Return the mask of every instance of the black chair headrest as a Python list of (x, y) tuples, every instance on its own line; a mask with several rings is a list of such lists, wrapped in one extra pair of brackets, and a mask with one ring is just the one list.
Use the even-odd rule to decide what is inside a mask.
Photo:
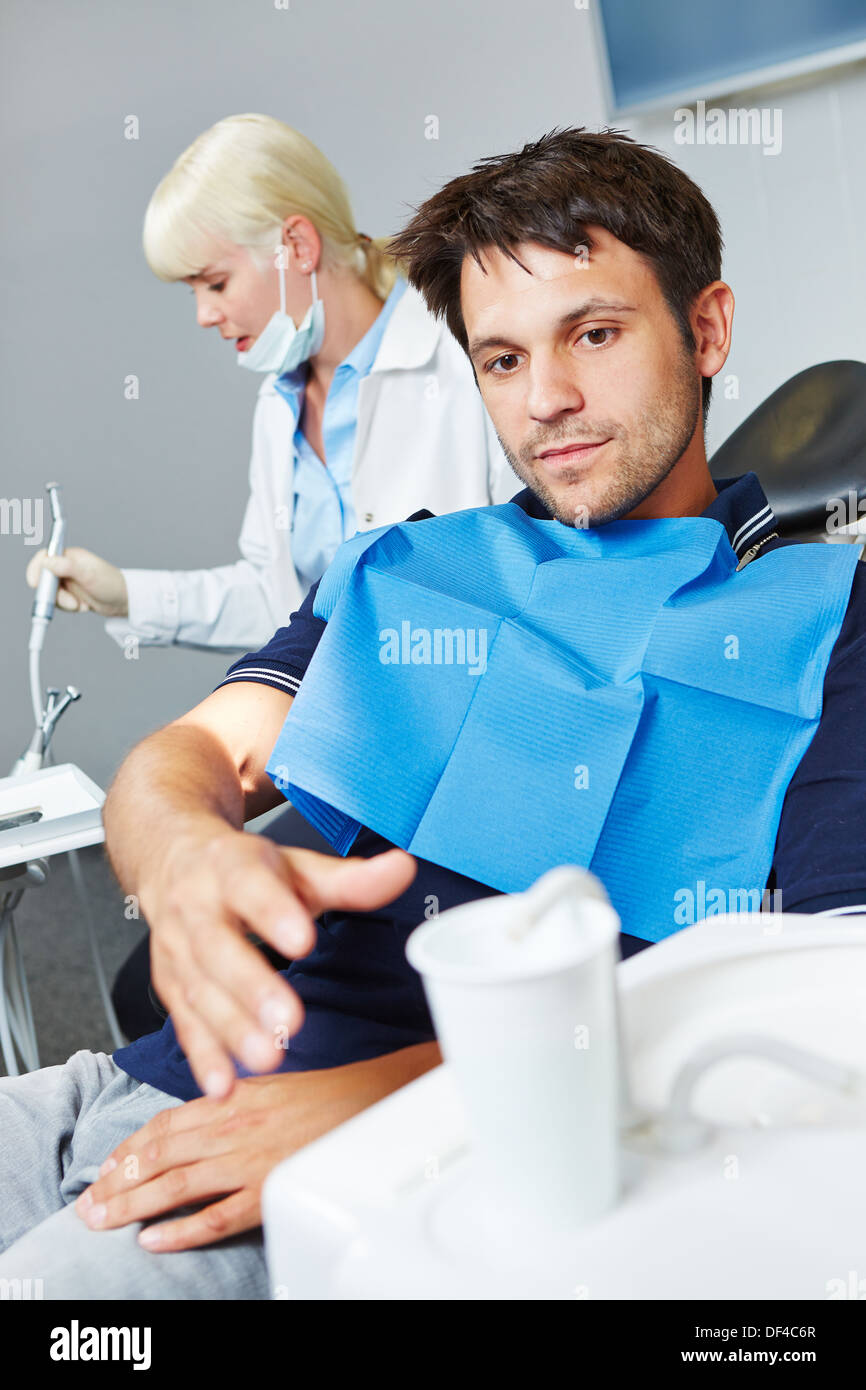
[[(825, 530), (834, 498), (849, 503), (849, 493), (866, 500), (866, 363), (843, 359), (817, 365), (800, 372), (770, 395), (734, 432), (710, 459), (709, 466), (713, 478), (738, 476), (751, 470), (756, 474), (777, 517), (779, 533), (790, 534)], [(857, 515), (848, 515), (848, 521), (857, 521)], [(866, 517), (866, 504), (859, 513)]]

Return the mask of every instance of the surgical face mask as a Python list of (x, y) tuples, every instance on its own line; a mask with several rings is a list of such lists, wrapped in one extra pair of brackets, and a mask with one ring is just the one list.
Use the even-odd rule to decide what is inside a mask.
[(324, 337), (324, 308), (322, 300), (318, 297), (316, 271), (311, 272), (313, 302), (299, 328), (285, 312), (285, 267), (279, 265), (280, 309), (273, 314), (267, 325), (249, 350), (237, 353), (238, 365), (261, 373), (291, 371), (319, 351)]

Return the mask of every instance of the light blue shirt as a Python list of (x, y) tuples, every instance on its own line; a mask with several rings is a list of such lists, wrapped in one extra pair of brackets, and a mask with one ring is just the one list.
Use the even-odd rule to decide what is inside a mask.
[(335, 371), (324, 405), (322, 432), (326, 463), (322, 463), (299, 426), (309, 363), (304, 364), (274, 380), (275, 387), (288, 403), (296, 423), (293, 440), (294, 460), (294, 503), (291, 547), (293, 561), (300, 581), (305, 590), (320, 578), (342, 542), (358, 530), (352, 500), (352, 477), (360, 381), (370, 372), (392, 312), (407, 287), (405, 279), (398, 278), (374, 323)]

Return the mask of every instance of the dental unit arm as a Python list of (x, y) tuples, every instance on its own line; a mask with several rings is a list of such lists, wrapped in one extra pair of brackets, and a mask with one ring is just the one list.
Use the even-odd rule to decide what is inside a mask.
[[(29, 641), (29, 682), (35, 729), (29, 745), (15, 763), (8, 777), (0, 780), (0, 1052), (8, 1075), (19, 1074), (19, 1058), (26, 1071), (40, 1066), (35, 1029), (23, 965), (18, 946), (14, 912), (26, 887), (43, 885), (48, 876), (50, 857), (60, 853), (66, 854), (107, 1022), (115, 1047), (125, 1043), (112, 1004), (85, 882), (77, 850), (104, 840), (100, 808), (105, 794), (71, 762), (55, 766), (50, 745), (57, 721), (70, 704), (81, 699), (81, 693), (69, 684), (64, 692), (51, 686), (43, 700), (40, 665), (45, 633), (53, 615), (60, 579), (43, 567), (33, 603)], [(59, 483), (46, 483), (53, 523), (46, 553), (50, 556), (62, 556), (68, 536)]]

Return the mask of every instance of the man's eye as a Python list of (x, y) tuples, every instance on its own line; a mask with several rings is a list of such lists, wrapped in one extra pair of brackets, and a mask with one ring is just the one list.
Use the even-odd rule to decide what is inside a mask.
[(217, 292), (221, 292), (225, 286), (225, 281), (220, 282), (212, 284), (209, 288)]
[(518, 359), (518, 355), (514, 353), (509, 353), (502, 355), (490, 363), (485, 367), (485, 371), (495, 374), (507, 374), (510, 369), (507, 365), (504, 372), (493, 372), (497, 363), (516, 363)]
[[(581, 335), (581, 339), (584, 338), (590, 339), (594, 334), (616, 334), (617, 329), (609, 327), (603, 328), (595, 328), (587, 331)], [(599, 347), (606, 345), (605, 343), (594, 342), (590, 346)]]

